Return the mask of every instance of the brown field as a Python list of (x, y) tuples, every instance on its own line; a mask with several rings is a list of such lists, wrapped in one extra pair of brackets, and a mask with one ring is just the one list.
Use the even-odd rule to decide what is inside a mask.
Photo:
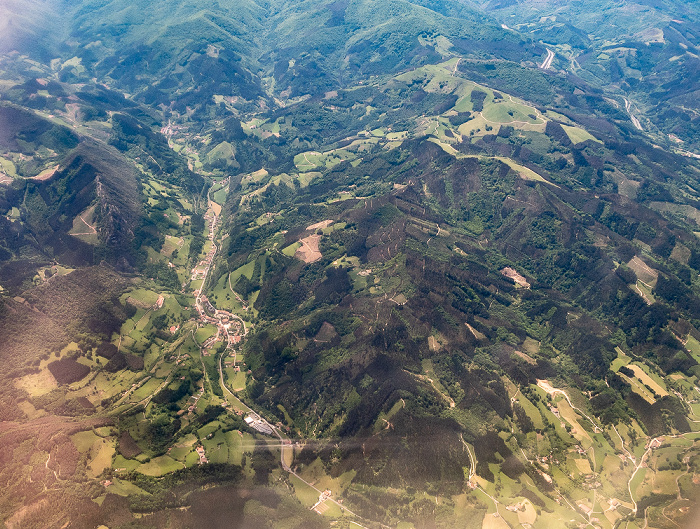
[(307, 231), (321, 229), (328, 227), (329, 225), (333, 224), (334, 220), (326, 220), (311, 225), (307, 227)]
[(658, 277), (658, 272), (647, 265), (643, 260), (636, 256), (628, 262), (627, 266), (634, 271), (637, 276), (637, 278), (651, 287), (655, 287)]
[(307, 263), (311, 263), (319, 260), (322, 256), (319, 250), (319, 243), (322, 236), (314, 234), (299, 240), (302, 246), (298, 248), (294, 256), (299, 259)]
[(517, 284), (525, 288), (529, 288), (530, 285), (526, 278), (519, 273), (511, 267), (507, 267), (501, 270), (501, 274), (513, 280)]
[(42, 181), (47, 180), (52, 177), (59, 168), (59, 165), (57, 165), (52, 168), (49, 168), (43, 171), (37, 175), (33, 177), (30, 179)]

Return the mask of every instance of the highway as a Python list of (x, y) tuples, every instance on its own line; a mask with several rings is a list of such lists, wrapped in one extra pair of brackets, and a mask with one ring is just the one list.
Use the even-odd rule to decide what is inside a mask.
[(548, 54), (544, 61), (540, 66), (541, 69), (546, 70), (550, 68), (552, 64), (552, 62), (555, 56), (555, 53), (549, 49), (547, 49), (547, 54)]

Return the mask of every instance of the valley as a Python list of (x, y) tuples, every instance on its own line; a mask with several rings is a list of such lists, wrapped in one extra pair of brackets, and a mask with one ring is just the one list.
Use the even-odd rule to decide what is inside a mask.
[[(602, 529), (692, 528), (700, 503), (700, 193), (694, 94), (695, 10), (675, 2), (576, 3), (356, 1), (174, 3), (167, 8), (146, 0), (66, 3), (45, 0), (41, 7), (58, 21), (41, 39), (26, 40), (18, 27), (0, 41), (0, 429), (0, 523), (5, 527), (133, 527), (352, 528), (374, 529), (595, 527)], [(17, 1), (3, 9), (30, 29)], [(601, 8), (624, 32), (615, 33), (598, 19)]]

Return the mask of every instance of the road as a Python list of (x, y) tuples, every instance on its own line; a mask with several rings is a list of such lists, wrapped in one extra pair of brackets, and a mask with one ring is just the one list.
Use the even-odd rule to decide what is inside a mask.
[(633, 114), (632, 113), (631, 104), (627, 98), (623, 98), (623, 99), (625, 103), (625, 108), (630, 117), (631, 120), (636, 128), (641, 131), (643, 129), (637, 117)]
[(553, 60), (555, 56), (555, 53), (549, 49), (547, 49), (547, 54), (548, 54), (544, 61), (540, 66), (541, 69), (546, 70), (550, 68)]
[(595, 433), (602, 431), (600, 427), (586, 414), (579, 408), (574, 405), (571, 401), (567, 393), (563, 390), (556, 388), (552, 387), (547, 380), (537, 380), (537, 385), (547, 393), (552, 395), (558, 393), (562, 394), (568, 402), (569, 406), (590, 422), (593, 427)]

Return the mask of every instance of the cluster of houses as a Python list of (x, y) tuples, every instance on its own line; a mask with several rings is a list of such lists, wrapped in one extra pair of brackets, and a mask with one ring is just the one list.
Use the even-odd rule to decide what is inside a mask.
[(217, 326), (217, 333), (205, 341), (203, 345), (203, 349), (211, 349), (215, 343), (223, 339), (226, 343), (228, 349), (241, 342), (242, 338), (245, 333), (245, 327), (241, 319), (237, 316), (227, 311), (216, 309), (208, 298), (202, 294), (197, 298), (197, 308), (200, 315), (200, 322)]
[(209, 462), (207, 457), (205, 451), (204, 447), (200, 445), (201, 446), (197, 446), (196, 451), (198, 453), (199, 457), (199, 464), (204, 464)]
[(331, 497), (332, 493), (330, 489), (325, 489), (319, 496), (319, 498), (317, 502), (311, 508), (311, 510), (313, 510), (320, 514), (323, 514), (318, 509), (319, 506), (324, 502)]

